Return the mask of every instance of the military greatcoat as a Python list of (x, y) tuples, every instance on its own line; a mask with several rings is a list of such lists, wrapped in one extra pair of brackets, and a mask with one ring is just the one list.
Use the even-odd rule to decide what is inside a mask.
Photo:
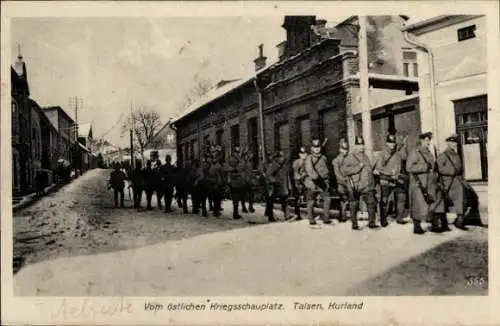
[(344, 176), (344, 175), (341, 171), (341, 167), (346, 157), (343, 153), (339, 153), (337, 157), (332, 160), (332, 164), (336, 179), (337, 183), (337, 189), (340, 194), (343, 194), (347, 192), (348, 184), (349, 183), (348, 178)]
[[(438, 156), (437, 161), (438, 170), (442, 183), (444, 189), (447, 193), (448, 197), (454, 205), (448, 205), (448, 211), (458, 214), (463, 214), (464, 210), (464, 192), (462, 172), (462, 164), (461, 159), (458, 153), (450, 149), (447, 149)], [(440, 208), (445, 208), (443, 204)]]
[(290, 186), (289, 177), (290, 170), (287, 162), (282, 163), (277, 161), (273, 161), (270, 165), (268, 171), (268, 175), (267, 175), (269, 183), (273, 184), (274, 193), (278, 196), (288, 196)]
[[(409, 192), (410, 198), (410, 209), (411, 217), (417, 220), (424, 220), (434, 211), (443, 211), (443, 202), (440, 194), (438, 190), (437, 179), (437, 173), (433, 170), (435, 165), (435, 159), (428, 147), (419, 146), (409, 154), (406, 164), (406, 169), (410, 176)], [(433, 199), (435, 203), (429, 204), (426, 202), (423, 194), (418, 185), (416, 178), (418, 178), (426, 191)]]
[(324, 183), (328, 186), (329, 180), (329, 172), (327, 164), (327, 159), (325, 155), (316, 156), (311, 154), (306, 157), (305, 168), (307, 175), (304, 183), (306, 188), (313, 191), (323, 191), (313, 180), (319, 178), (323, 179)]
[(349, 181), (349, 177), (352, 182), (347, 182), (348, 190), (349, 192), (353, 192), (361, 194), (370, 192), (375, 189), (375, 184), (373, 175), (372, 168), (370, 161), (368, 157), (365, 153), (359, 152), (350, 152), (345, 158), (341, 167), (341, 172)]

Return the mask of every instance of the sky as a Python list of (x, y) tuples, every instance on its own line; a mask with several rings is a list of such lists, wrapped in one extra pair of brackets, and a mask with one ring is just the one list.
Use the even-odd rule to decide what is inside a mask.
[[(163, 124), (180, 111), (187, 95), (198, 80), (209, 80), (215, 83), (221, 80), (245, 77), (254, 71), (254, 60), (258, 55), (258, 44), (264, 43), (264, 55), (268, 57), (267, 63), (273, 63), (277, 58), (276, 45), (286, 38), (285, 30), (281, 26), (284, 16), (248, 17), (215, 17), (85, 18), (13, 18), (11, 25), (11, 42), (12, 60), (16, 58), (18, 43), (27, 66), (31, 97), (42, 106), (62, 106), (70, 116), (74, 118), (74, 107), (69, 98), (78, 97), (81, 101), (78, 116), (79, 123), (92, 123), (94, 138), (102, 137), (119, 146), (127, 146), (128, 137), (121, 134), (120, 125), (132, 107), (145, 106), (159, 111)], [(348, 16), (320, 16), (333, 24)]]

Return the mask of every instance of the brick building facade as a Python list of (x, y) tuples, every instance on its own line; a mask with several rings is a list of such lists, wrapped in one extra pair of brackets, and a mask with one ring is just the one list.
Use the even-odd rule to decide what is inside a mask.
[[(315, 16), (286, 16), (282, 26), (287, 32), (287, 40), (279, 45), (279, 61), (266, 67), (262, 50), (256, 61), (256, 72), (249, 77), (216, 87), (172, 123), (177, 130), (179, 158), (197, 157), (205, 142), (210, 140), (225, 146), (226, 156), (235, 143), (253, 152), (262, 153), (263, 142), (266, 153), (281, 149), (290, 157), (294, 156), (300, 145), (308, 146), (313, 138), (328, 138), (326, 152), (332, 157), (337, 154), (338, 140), (345, 136), (352, 142), (355, 135), (362, 134), (357, 122), (360, 113), (357, 44), (358, 29), (356, 16), (350, 17), (332, 29), (326, 29), (324, 20), (316, 20)], [(369, 79), (371, 89), (370, 104), (374, 107), (395, 99), (409, 95), (418, 90), (418, 81), (416, 77), (406, 76), (404, 72), (408, 70), (403, 64), (403, 52), (411, 48), (404, 40), (401, 29), (406, 18), (399, 16), (377, 16), (369, 19)], [(394, 113), (384, 119), (394, 121)]]

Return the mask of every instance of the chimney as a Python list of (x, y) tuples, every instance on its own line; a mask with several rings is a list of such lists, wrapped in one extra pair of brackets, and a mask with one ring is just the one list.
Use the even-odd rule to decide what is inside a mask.
[(259, 57), (254, 60), (255, 66), (255, 71), (256, 71), (263, 69), (266, 65), (266, 61), (267, 59), (268, 58), (263, 55), (263, 44), (260, 44), (259, 47)]

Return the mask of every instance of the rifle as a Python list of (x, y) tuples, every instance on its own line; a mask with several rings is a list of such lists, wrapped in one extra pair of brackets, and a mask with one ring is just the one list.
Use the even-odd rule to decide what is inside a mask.
[[(453, 202), (449, 196), (449, 190), (450, 189), (446, 190), (440, 173), (439, 172), (437, 160), (437, 150), (435, 146), (433, 146), (434, 152), (434, 154), (436, 158), (434, 166), (434, 170), (435, 170), (438, 176), (436, 181), (438, 189), (438, 190), (442, 192), (444, 199), (444, 203), (446, 207), (447, 208), (451, 206), (454, 206)], [(453, 181), (453, 179), (450, 183), (450, 188), (451, 188)]]

